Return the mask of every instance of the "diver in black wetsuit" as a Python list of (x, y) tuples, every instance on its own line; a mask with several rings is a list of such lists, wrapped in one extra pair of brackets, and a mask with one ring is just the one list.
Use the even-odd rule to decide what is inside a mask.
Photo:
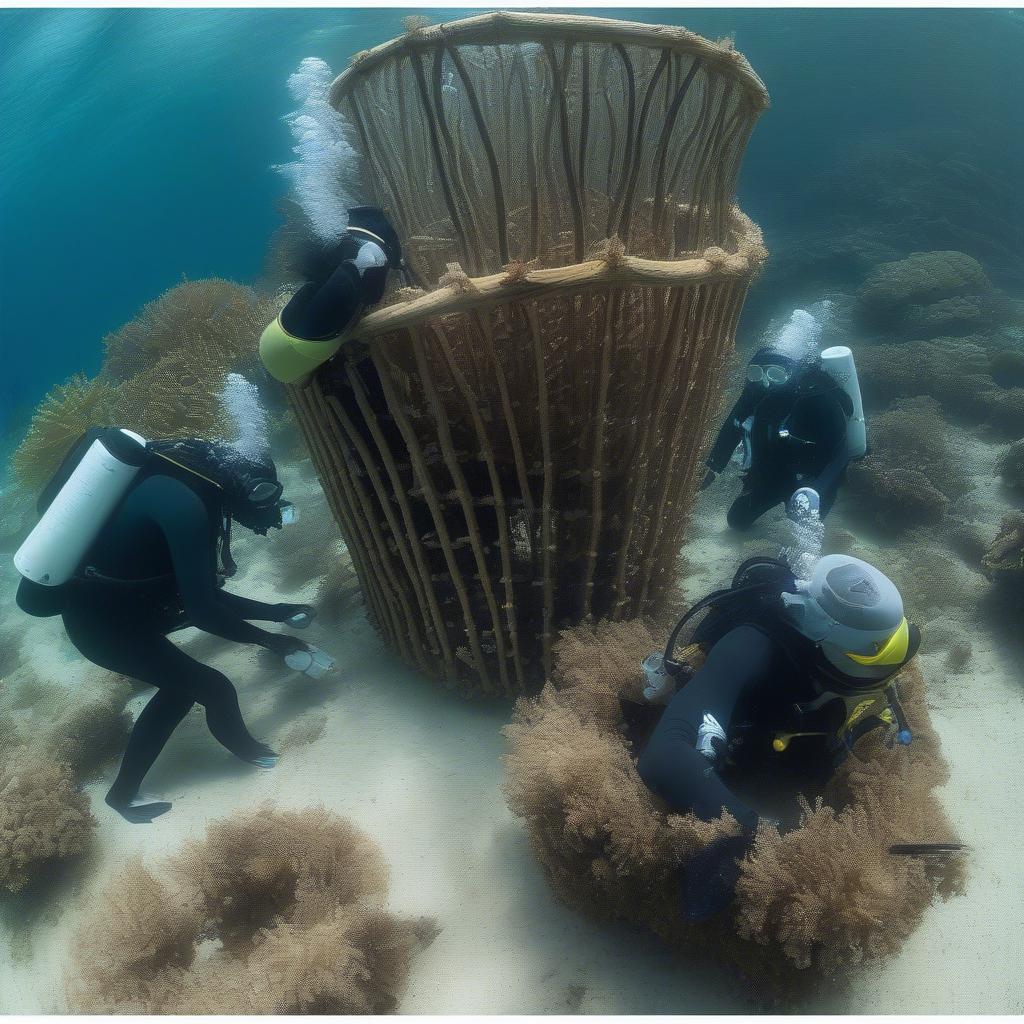
[[(686, 914), (697, 919), (718, 910), (735, 880), (735, 858), (743, 854), (762, 815), (736, 789), (751, 778), (827, 778), (836, 762), (860, 735), (874, 727), (891, 726), (902, 744), (911, 739), (891, 680), (918, 651), (920, 632), (906, 620), (896, 585), (874, 567), (850, 556), (830, 555), (820, 560), (810, 581), (798, 583), (783, 563), (756, 558), (741, 565), (732, 588), (711, 595), (692, 609), (672, 634), (664, 659), (654, 654), (644, 664), (654, 692), (676, 675), (681, 684), (654, 728), (639, 759), (638, 770), (645, 784), (678, 812), (691, 811), (707, 821), (727, 810), (743, 827), (743, 834), (707, 849), (689, 873)], [(673, 659), (682, 626), (692, 614), (710, 608), (689, 640), (709, 652), (702, 666), (687, 679), (685, 668)]]
[[(721, 428), (707, 458), (707, 470), (700, 489), (708, 487), (724, 469), (737, 445), (743, 443), (743, 489), (728, 511), (728, 523), (733, 529), (747, 529), (771, 507), (784, 502), (791, 518), (811, 508), (824, 518), (833, 505), (848, 462), (863, 453), (863, 421), (855, 375), (852, 382), (858, 401), (855, 406), (849, 387), (844, 387), (822, 364), (809, 346), (802, 353), (798, 344), (787, 350), (774, 343), (758, 349), (748, 365), (746, 386)], [(814, 324), (810, 315), (798, 309), (790, 326), (806, 329), (797, 318), (800, 313)], [(860, 426), (860, 443), (852, 443), (849, 434)]]
[[(273, 464), (250, 461), (225, 446), (190, 440), (149, 443), (153, 453), (89, 549), (86, 565), (60, 589), (60, 610), (68, 636), (79, 652), (95, 664), (158, 688), (136, 721), (117, 776), (105, 802), (132, 823), (148, 822), (171, 808), (169, 801), (146, 801), (138, 796), (139, 785), (177, 726), (195, 703), (203, 705), (209, 730), (220, 743), (238, 757), (260, 768), (272, 768), (278, 759), (273, 750), (250, 734), (243, 720), (234, 686), (223, 674), (191, 658), (168, 639), (167, 634), (188, 625), (235, 642), (258, 645), (283, 657), (310, 648), (295, 637), (265, 631), (247, 620), (263, 620), (305, 627), (313, 617), (312, 607), (258, 602), (219, 589), (218, 556), (227, 575), (235, 570), (230, 554), (230, 525), (233, 520), (260, 534), (281, 525), (285, 504)], [(33, 615), (36, 586), (24, 579), (19, 590), (19, 604)]]
[(280, 314), (265, 330), (260, 342), (260, 354), (266, 368), (279, 382), (294, 383), (333, 356), (346, 334), (367, 309), (379, 303), (384, 295), (390, 270), (406, 271), (398, 234), (378, 207), (361, 206), (348, 209), (348, 226), (338, 241), (325, 247), (311, 247), (303, 255), (299, 270), (308, 281), (292, 297)]

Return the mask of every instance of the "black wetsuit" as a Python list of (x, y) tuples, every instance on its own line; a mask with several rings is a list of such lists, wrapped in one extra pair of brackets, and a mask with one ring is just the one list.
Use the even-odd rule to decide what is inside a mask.
[(281, 313), (281, 323), (285, 330), (294, 337), (315, 341), (336, 338), (367, 308), (379, 303), (386, 289), (389, 264), (371, 265), (360, 271), (356, 261), (364, 245), (373, 244), (365, 235), (350, 231), (344, 234), (334, 250), (334, 258), (339, 261), (330, 273), (310, 281), (296, 292)]
[[(702, 667), (674, 696), (655, 727), (640, 758), (637, 769), (646, 785), (679, 812), (692, 811), (707, 820), (717, 817), (725, 807), (742, 825), (754, 826), (759, 815), (726, 784), (732, 778), (739, 780), (755, 775), (787, 779), (808, 780), (830, 774), (837, 754), (835, 737), (846, 719), (846, 706), (838, 694), (877, 692), (884, 679), (874, 683), (842, 673), (823, 656), (819, 647), (782, 620), (776, 600), (768, 596), (755, 611), (752, 622), (724, 614), (703, 624), (694, 639), (710, 651)], [(730, 743), (728, 750), (720, 749), (714, 765), (695, 748), (704, 713), (713, 715)], [(815, 731), (825, 735), (800, 738), (783, 754), (775, 755), (770, 744), (776, 732)], [(796, 717), (794, 705), (812, 702), (823, 693), (836, 694), (808, 717)], [(911, 624), (911, 641), (903, 663), (885, 668), (886, 680), (917, 653), (921, 633)], [(860, 731), (881, 723), (874, 717), (859, 724)], [(739, 770), (722, 769), (740, 760)], [(742, 741), (737, 758), (736, 738)]]
[[(820, 515), (824, 518), (834, 502), (848, 459), (846, 438), (848, 418), (852, 413), (852, 401), (843, 389), (825, 371), (814, 367), (787, 383), (766, 388), (761, 385), (747, 385), (725, 421), (708, 456), (707, 466), (719, 474), (744, 436), (743, 422), (753, 416), (750, 432), (751, 464), (744, 474), (743, 491), (728, 510), (728, 523), (733, 528), (746, 529), (771, 507), (786, 500), (800, 487), (811, 487), (820, 494)], [(779, 436), (784, 428), (789, 436)]]
[[(269, 748), (251, 736), (243, 720), (235, 688), (225, 675), (187, 655), (166, 637), (168, 632), (186, 624), (235, 642), (274, 647), (281, 637), (254, 626), (247, 619), (284, 622), (298, 606), (253, 601), (218, 589), (217, 552), (221, 529), (221, 511), (214, 502), (180, 480), (158, 473), (143, 478), (125, 497), (89, 552), (88, 563), (102, 578), (76, 578), (67, 585), (62, 614), (68, 636), (76, 648), (93, 663), (159, 688), (138, 717), (109, 799), (115, 805), (129, 802), (175, 728), (196, 702), (203, 705), (211, 734), (226, 748), (246, 761), (269, 754)], [(127, 584), (110, 580), (149, 581)]]

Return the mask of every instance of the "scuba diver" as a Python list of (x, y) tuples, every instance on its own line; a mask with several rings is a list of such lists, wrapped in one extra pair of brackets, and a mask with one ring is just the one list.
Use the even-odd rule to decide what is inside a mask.
[(727, 513), (728, 524), (735, 529), (747, 529), (768, 510), (783, 501), (791, 519), (814, 511), (823, 519), (832, 506), (848, 463), (866, 454), (866, 432), (859, 385), (852, 354), (846, 346), (833, 346), (817, 354), (815, 345), (823, 327), (808, 311), (795, 310), (776, 339), (756, 351), (747, 367), (745, 388), (723, 424), (706, 460), (707, 468), (700, 489), (710, 486), (726, 466), (738, 444), (743, 444), (742, 470), (743, 488)]
[[(908, 744), (913, 740), (896, 693), (895, 676), (917, 654), (920, 631), (906, 619), (900, 593), (891, 580), (867, 562), (845, 555), (828, 555), (819, 561), (808, 581), (797, 581), (785, 563), (769, 558), (750, 558), (739, 567), (730, 588), (714, 592), (693, 606), (671, 633), (664, 654), (652, 654), (644, 661), (647, 700), (667, 704), (639, 756), (638, 771), (646, 786), (678, 812), (690, 811), (707, 821), (727, 810), (742, 827), (742, 834), (710, 845), (687, 868), (684, 915), (699, 920), (721, 909), (731, 896), (742, 858), (761, 819), (783, 827), (798, 823), (791, 797), (806, 781), (826, 781), (860, 736), (877, 727), (891, 730), (891, 741)], [(697, 671), (675, 656), (685, 625), (690, 627), (684, 653), (707, 652)]]
[(348, 209), (348, 226), (338, 241), (326, 247), (311, 248), (303, 255), (299, 269), (308, 282), (294, 295), (276, 319), (265, 329), (260, 342), (260, 356), (268, 372), (281, 383), (293, 383), (310, 373), (333, 356), (366, 310), (380, 302), (386, 289), (389, 271), (393, 269), (407, 273), (398, 236), (382, 211), (376, 207), (360, 206)]
[(246, 458), (227, 445), (192, 439), (148, 442), (131, 431), (94, 427), (76, 443), (39, 498), (41, 520), (14, 557), (22, 578), (16, 599), (23, 610), (38, 617), (61, 614), (69, 640), (84, 657), (98, 666), (158, 688), (134, 724), (118, 773), (105, 802), (131, 823), (147, 823), (170, 809), (171, 803), (140, 797), (139, 785), (180, 722), (196, 702), (204, 706), (209, 731), (231, 754), (264, 770), (277, 764), (277, 753), (249, 733), (242, 716), (235, 688), (225, 675), (189, 656), (168, 639), (168, 634), (189, 626), (234, 642), (260, 646), (286, 659), (290, 666), (316, 676), (333, 662), (319, 650), (291, 636), (269, 632), (251, 623), (256, 619), (305, 629), (315, 614), (311, 606), (255, 601), (220, 588), (236, 568), (229, 548), (233, 521), (260, 535), (294, 520), (294, 508), (286, 501), (272, 460)]

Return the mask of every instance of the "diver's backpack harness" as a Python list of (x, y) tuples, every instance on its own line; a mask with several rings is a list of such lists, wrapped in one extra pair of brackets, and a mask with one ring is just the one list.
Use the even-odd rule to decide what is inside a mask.
[[(821, 694), (812, 701), (792, 706), (797, 719), (805, 719), (789, 731), (777, 732), (772, 741), (773, 751), (783, 753), (794, 738), (801, 736), (828, 737), (837, 756), (845, 756), (862, 736), (876, 728), (887, 727), (893, 731), (886, 744), (910, 745), (912, 734), (900, 703), (896, 679), (899, 672), (916, 652), (916, 643), (902, 664), (896, 666), (890, 675), (867, 686), (852, 686), (837, 674), (820, 669), (814, 674)], [(795, 576), (784, 562), (765, 556), (745, 560), (736, 571), (731, 586), (713, 592), (697, 602), (684, 614), (670, 633), (660, 667), (670, 677), (683, 686), (694, 674), (691, 666), (674, 658), (682, 628), (700, 612), (711, 608), (714, 620), (701, 622), (694, 632), (693, 641), (703, 647), (714, 644), (738, 617), (760, 619), (757, 611), (762, 599), (796, 586)], [(844, 710), (841, 726), (835, 731), (818, 727), (811, 717), (818, 711), (837, 700), (842, 701)], [(779, 629), (754, 621), (777, 641), (796, 672), (800, 670), (800, 661)], [(643, 665), (649, 676), (657, 670), (649, 657)]]

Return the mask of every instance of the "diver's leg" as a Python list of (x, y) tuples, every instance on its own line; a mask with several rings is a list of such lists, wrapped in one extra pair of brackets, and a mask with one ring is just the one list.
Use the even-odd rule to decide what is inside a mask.
[(822, 519), (829, 513), (838, 495), (838, 486), (820, 494), (819, 518)]
[(745, 530), (750, 528), (756, 520), (768, 510), (782, 500), (782, 496), (773, 489), (753, 488), (741, 493), (732, 504), (727, 514), (727, 521), (730, 528), (738, 530)]
[(171, 808), (171, 803), (164, 801), (137, 800), (139, 789), (143, 780), (176, 728), (194, 704), (190, 697), (167, 690), (158, 690), (140, 714), (133, 728), (116, 778), (105, 799), (107, 804), (134, 823), (147, 822)]
[(273, 751), (250, 734), (243, 720), (235, 688), (228, 678), (218, 671), (192, 658), (164, 637), (159, 645), (159, 687), (184, 696), (204, 707), (208, 726), (213, 736), (227, 749), (241, 759), (262, 767), (270, 767), (262, 761), (275, 756)]
[(343, 261), (326, 280), (307, 283), (293, 296), (281, 314), (281, 323), (289, 333), (297, 337), (310, 340), (333, 338), (340, 334), (354, 317), (360, 306), (360, 274), (351, 262)]
[(719, 816), (723, 809), (727, 810), (742, 824), (755, 828), (758, 816), (729, 790), (710, 766), (709, 760), (696, 750), (697, 730), (687, 715), (672, 714), (671, 704), (656, 727), (638, 763), (638, 772), (647, 787), (663, 799), (679, 814), (691, 810), (703, 820), (711, 820)]
[(82, 601), (66, 607), (63, 617), (68, 637), (83, 656), (99, 666), (160, 689), (141, 714), (128, 744), (133, 753), (123, 781), (115, 781), (114, 796), (107, 802), (131, 821), (146, 821), (170, 808), (169, 802), (149, 803), (149, 813), (135, 802), (136, 792), (128, 792), (134, 778), (136, 788), (181, 720), (195, 701), (204, 704), (211, 733), (232, 753), (260, 767), (272, 767), (274, 752), (251, 736), (244, 725), (234, 688), (226, 677), (189, 657), (161, 634), (147, 628), (147, 622), (124, 608), (122, 614), (112, 605)]
[[(151, 685), (158, 685), (162, 677), (153, 655), (160, 645), (170, 643), (146, 621), (116, 603), (99, 599), (73, 601), (66, 607), (63, 616), (66, 632), (74, 647), (93, 664)], [(154, 696), (140, 715), (133, 729), (116, 779), (106, 797), (106, 803), (132, 823), (146, 823), (171, 809), (171, 802), (146, 800), (138, 798), (139, 785), (174, 730), (193, 703), (191, 699), (161, 691)]]

